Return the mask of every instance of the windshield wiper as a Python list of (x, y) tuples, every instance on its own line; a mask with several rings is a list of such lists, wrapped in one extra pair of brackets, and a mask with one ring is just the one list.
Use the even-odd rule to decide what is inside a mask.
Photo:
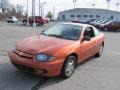
[(48, 34), (48, 36), (60, 38), (63, 38), (63, 36), (52, 34)]
[(68, 37), (66, 37), (54, 34), (49, 34), (41, 33), (44, 35), (52, 37), (57, 37), (58, 38), (71, 40), (76, 40)]
[(43, 31), (41, 34), (48, 36), (48, 34), (45, 34)]

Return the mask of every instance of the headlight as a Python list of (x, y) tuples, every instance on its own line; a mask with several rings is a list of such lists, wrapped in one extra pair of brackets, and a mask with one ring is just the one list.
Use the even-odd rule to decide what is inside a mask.
[(44, 62), (51, 61), (55, 58), (51, 56), (46, 54), (37, 54), (36, 56), (36, 60), (40, 62)]

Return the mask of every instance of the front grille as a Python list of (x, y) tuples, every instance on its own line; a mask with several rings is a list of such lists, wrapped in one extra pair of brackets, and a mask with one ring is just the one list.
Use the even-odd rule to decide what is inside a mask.
[(17, 64), (12, 62), (13, 65), (17, 68), (21, 70), (23, 70), (29, 72), (34, 73), (35, 71), (33, 68), (21, 65)]
[(23, 71), (25, 71), (31, 73), (35, 73), (41, 75), (47, 73), (47, 71), (42, 69), (39, 69), (39, 73), (36, 73), (36, 70), (34, 68), (22, 65), (12, 62), (13, 65), (17, 68)]
[(18, 50), (14, 50), (13, 52), (20, 57), (31, 59), (35, 58), (34, 57), (34, 55), (23, 52), (22, 52)]

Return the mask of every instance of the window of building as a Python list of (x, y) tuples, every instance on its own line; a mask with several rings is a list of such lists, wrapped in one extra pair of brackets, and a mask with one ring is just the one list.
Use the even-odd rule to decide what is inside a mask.
[(76, 16), (73, 14), (71, 14), (70, 17), (74, 18)]
[(66, 19), (66, 15), (64, 14), (62, 14), (62, 19), (65, 20)]
[(78, 18), (82, 16), (81, 15), (77, 15)]
[(100, 15), (96, 15), (96, 18), (100, 18)]
[(112, 21), (114, 18), (115, 17), (111, 15), (110, 19), (111, 18)]
[(84, 18), (87, 18), (89, 16), (87, 15), (83, 15)]
[(94, 15), (89, 15), (90, 18), (94, 18)]

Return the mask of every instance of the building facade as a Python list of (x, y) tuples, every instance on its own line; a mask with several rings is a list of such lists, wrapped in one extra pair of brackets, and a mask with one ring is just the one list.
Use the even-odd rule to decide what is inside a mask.
[(58, 16), (58, 20), (67, 21), (72, 20), (77, 18), (84, 19), (107, 19), (116, 20), (120, 20), (120, 12), (109, 10), (104, 9), (100, 9), (86, 8), (77, 8), (73, 9), (67, 10), (60, 12), (59, 12)]

